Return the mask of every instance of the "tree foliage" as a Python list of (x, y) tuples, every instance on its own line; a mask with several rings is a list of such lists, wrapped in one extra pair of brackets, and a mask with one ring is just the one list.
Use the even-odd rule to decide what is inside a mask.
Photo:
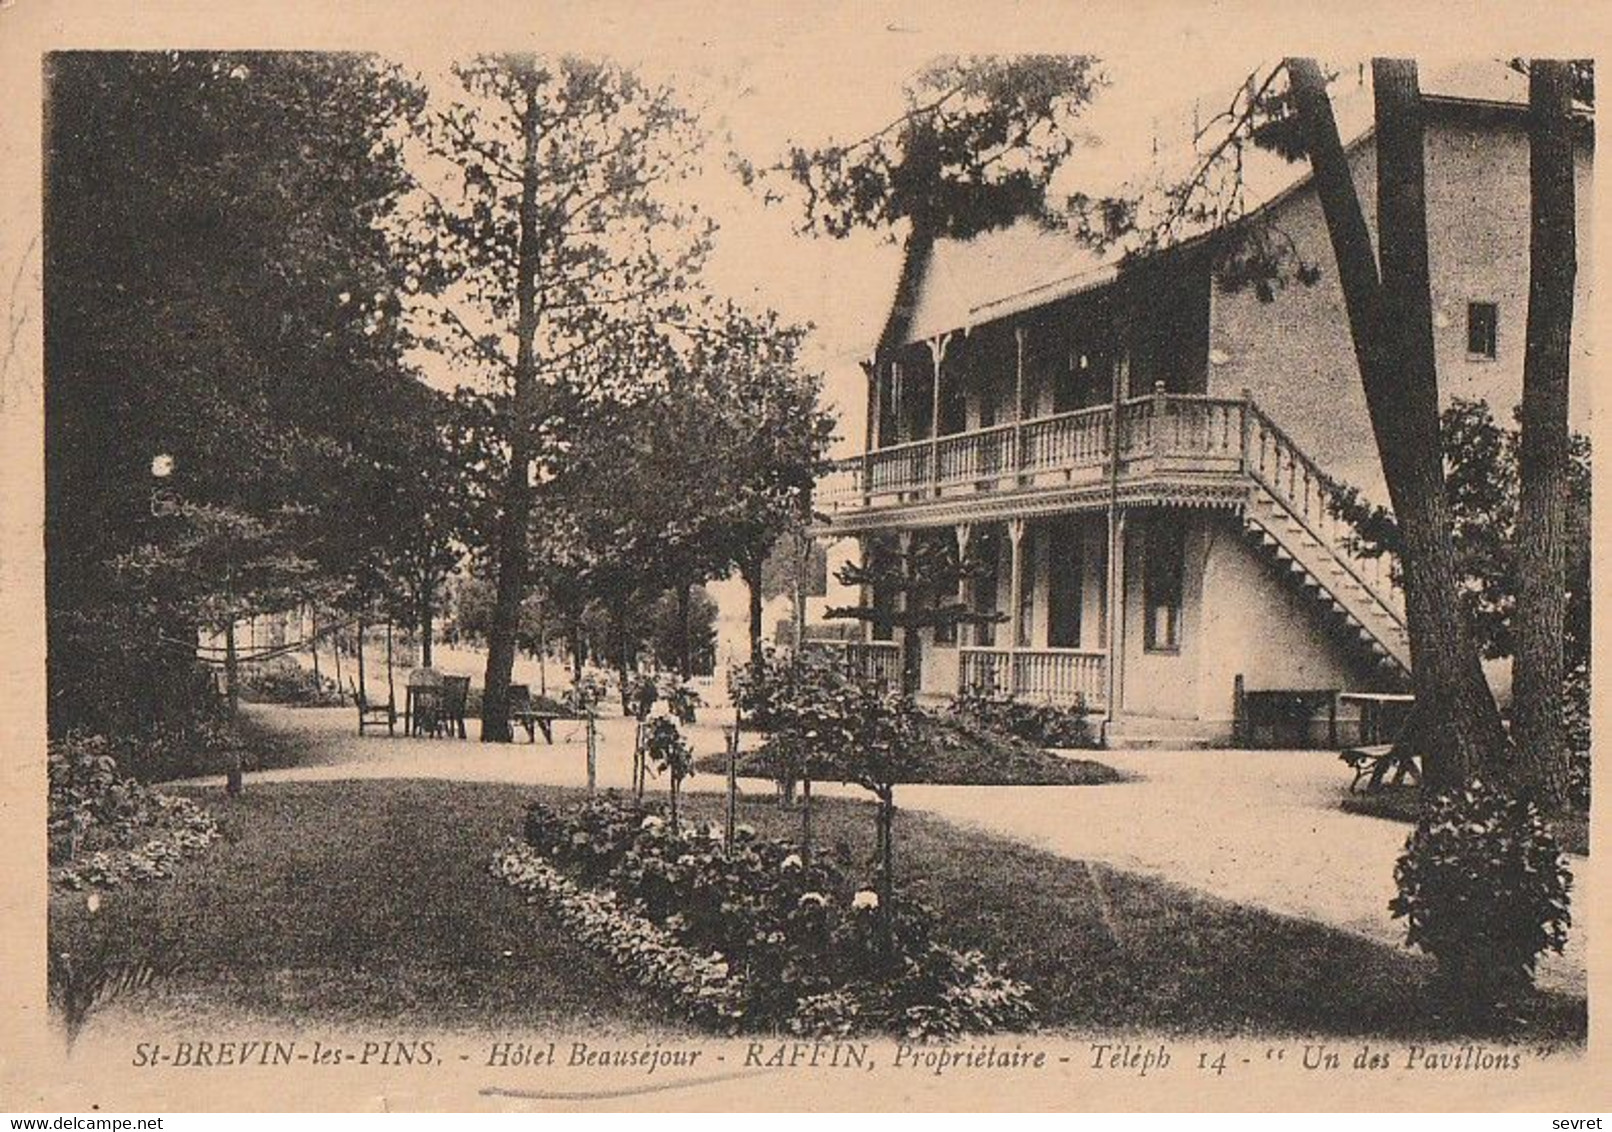
[[(372, 57), (331, 53), (60, 53), (49, 57), (46, 226), (47, 524), (53, 727), (84, 721), (110, 701), (83, 694), (91, 675), (137, 699), (141, 685), (172, 681), (171, 666), (190, 659), (161, 640), (187, 640), (225, 606), (250, 611), (283, 602), (288, 539), (295, 537), (298, 577), (337, 580), (354, 570), (353, 523), (364, 507), (351, 489), (375, 412), (410, 380), (397, 366), (399, 335), (393, 265), (378, 225), (392, 212), (405, 180), (391, 124), (413, 107), (414, 93)], [(229, 593), (194, 588), (221, 582), (207, 561), (223, 539), (234, 551), (262, 550), (260, 563), (234, 559)], [(172, 475), (158, 483), (151, 474), (158, 457)]]
[[(886, 231), (904, 220), (934, 235), (967, 236), (1031, 215), (1047, 216), (1048, 187), (1054, 175), (1083, 139), (1077, 125), (1079, 115), (1105, 81), (1096, 58), (1075, 55), (957, 56), (939, 59), (918, 71), (906, 84), (906, 110), (893, 121), (860, 138), (813, 146), (794, 146), (773, 173), (784, 173), (804, 198), (803, 230), (841, 237), (860, 227)], [(743, 172), (754, 178), (757, 170), (745, 165)]]
[[(1443, 414), (1441, 436), (1453, 522), (1453, 533), (1463, 586), (1460, 595), (1487, 658), (1510, 657), (1514, 650), (1513, 620), (1517, 578), (1515, 543), (1518, 497), (1518, 429), (1501, 427), (1486, 402), (1456, 398)], [(1577, 436), (1573, 441), (1567, 535), (1568, 581), (1567, 653), (1570, 665), (1588, 660), (1591, 603), (1590, 542), (1590, 445), (1587, 437)], [(1390, 509), (1370, 501), (1356, 486), (1342, 484), (1333, 501), (1336, 515), (1355, 527), (1354, 547), (1369, 557), (1388, 555), (1395, 564), (1404, 547), (1398, 525)]]

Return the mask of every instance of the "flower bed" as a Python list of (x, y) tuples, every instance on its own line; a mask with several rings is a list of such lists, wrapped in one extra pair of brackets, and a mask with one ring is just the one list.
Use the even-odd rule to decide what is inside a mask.
[(108, 888), (170, 876), (179, 860), (210, 845), (219, 835), (213, 818), (189, 800), (168, 796), (121, 774), (110, 742), (103, 737), (76, 735), (50, 745), (48, 764), (49, 786), (49, 828), (53, 884), (69, 889)]
[(643, 987), (666, 996), (686, 1016), (711, 1028), (727, 1031), (736, 1029), (744, 1013), (744, 985), (718, 953), (703, 957), (678, 944), (673, 934), (621, 905), (614, 892), (580, 888), (530, 847), (514, 842), (496, 855), (492, 871), (503, 881), (526, 892), (529, 901), (548, 907), (582, 942), (606, 952)]
[(971, 688), (953, 697), (948, 709), (952, 716), (1033, 744), (1038, 748), (1096, 749), (1101, 746), (1091, 726), (1083, 701), (1067, 706), (1021, 701), (1010, 693), (999, 693), (985, 688)]
[(934, 919), (914, 901), (901, 899), (892, 915), (884, 916), (872, 888), (854, 882), (841, 866), (820, 859), (807, 862), (788, 842), (760, 838), (742, 826), (730, 853), (713, 825), (679, 832), (651, 809), (608, 796), (562, 812), (540, 804), (529, 808), (525, 827), (526, 849), (504, 851), (494, 865), (498, 874), (550, 907), (563, 922), (610, 955), (635, 981), (660, 991), (690, 1020), (723, 1029), (785, 1029), (805, 1035), (887, 1031), (921, 1039), (1027, 1027), (1034, 1017), (1026, 987), (993, 971), (979, 952), (959, 952), (936, 940)]

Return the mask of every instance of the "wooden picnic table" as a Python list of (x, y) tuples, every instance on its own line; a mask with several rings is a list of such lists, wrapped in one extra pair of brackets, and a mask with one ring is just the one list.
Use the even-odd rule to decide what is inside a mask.
[(1343, 692), (1338, 696), (1340, 702), (1356, 702), (1361, 708), (1360, 744), (1344, 750), (1339, 756), (1356, 772), (1350, 787), (1351, 792), (1357, 790), (1363, 778), (1367, 779), (1366, 792), (1380, 790), (1387, 775), (1392, 771), (1394, 785), (1401, 785), (1407, 777), (1420, 784), (1418, 741), (1424, 713), (1418, 711), (1414, 695), (1398, 693)]

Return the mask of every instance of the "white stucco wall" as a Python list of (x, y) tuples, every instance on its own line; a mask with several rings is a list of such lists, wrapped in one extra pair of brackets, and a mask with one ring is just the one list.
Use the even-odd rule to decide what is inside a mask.
[(1340, 645), (1337, 628), (1330, 628), (1317, 601), (1286, 582), (1237, 530), (1235, 519), (1221, 515), (1203, 526), (1203, 602), (1198, 624), (1198, 677), (1196, 707), (1198, 719), (1230, 722), (1233, 715), (1233, 689), (1236, 676), (1242, 674), (1247, 690), (1312, 689), (1368, 690), (1374, 675)]
[[(1520, 125), (1490, 123), (1481, 126), (1440, 123), (1427, 127), (1426, 160), (1430, 263), (1441, 398), (1487, 399), (1501, 423), (1511, 423), (1511, 411), (1520, 398), (1528, 279), (1529, 200), (1527, 139)], [(1327, 471), (1385, 500), (1380, 469), (1324, 218), (1314, 189), (1306, 188), (1276, 208), (1274, 223), (1296, 246), (1301, 257), (1321, 268), (1321, 278), (1313, 287), (1291, 282), (1266, 304), (1249, 291), (1230, 293), (1214, 287), (1211, 301), (1211, 352), (1221, 362), (1210, 365), (1209, 392), (1232, 397), (1244, 390)], [(1592, 278), (1590, 222), (1593, 186), (1590, 154), (1581, 149), (1578, 180), (1579, 263), (1572, 416), (1576, 428), (1588, 429), (1593, 345), (1588, 315)], [(1495, 302), (1500, 310), (1496, 359), (1473, 359), (1467, 356), (1467, 303)], [(1369, 141), (1354, 152), (1351, 164), (1369, 226), (1375, 236), (1375, 148)]]

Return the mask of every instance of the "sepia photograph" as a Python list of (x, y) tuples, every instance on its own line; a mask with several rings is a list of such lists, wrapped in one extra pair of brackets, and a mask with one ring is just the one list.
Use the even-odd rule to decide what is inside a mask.
[(1548, 52), (1504, 34), (1410, 53), (1387, 41), (1227, 36), (1189, 4), (1080, 40), (1097, 7), (1048, 6), (1058, 37), (1003, 44), (969, 30), (1017, 8), (572, 7), (555, 17), (425, 5), (306, 21), (303, 40), (249, 12), (207, 37), (86, 18), (5, 55), (38, 94), (38, 116), (1, 155), (8, 194), (38, 209), (6, 217), (0, 374), (7, 429), (6, 637), (7, 695), (7, 967), (23, 973), (2, 1025), (0, 1108), (22, 1112), (874, 1109), (1605, 1110), (1612, 1093), (1591, 1041), (1591, 943), (1605, 932), (1591, 861), (1596, 32)]

